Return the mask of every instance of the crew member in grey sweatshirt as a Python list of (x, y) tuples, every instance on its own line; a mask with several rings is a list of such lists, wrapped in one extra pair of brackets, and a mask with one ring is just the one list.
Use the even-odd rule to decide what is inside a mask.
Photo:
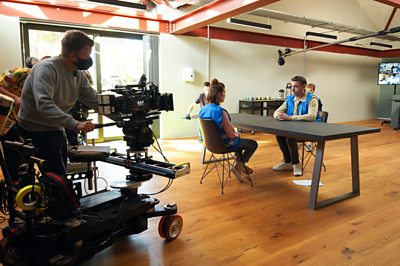
[(66, 174), (67, 154), (67, 142), (64, 128), (76, 129), (80, 131), (87, 132), (94, 130), (94, 125), (89, 121), (80, 122), (76, 120), (68, 113), (78, 99), (80, 101), (97, 111), (97, 96), (95, 91), (89, 83), (82, 70), (88, 69), (92, 64), (92, 60), (90, 56), (92, 50), (93, 42), (85, 33), (75, 30), (67, 31), (62, 41), (62, 54), (39, 62), (31, 71), (24, 85), (21, 100), (21, 105), (19, 115), (19, 123), (23, 132), (27, 137), (32, 139), (34, 145), (38, 150), (37, 157), (44, 159), (48, 161), (48, 166), (42, 170), (54, 172), (62, 175)]

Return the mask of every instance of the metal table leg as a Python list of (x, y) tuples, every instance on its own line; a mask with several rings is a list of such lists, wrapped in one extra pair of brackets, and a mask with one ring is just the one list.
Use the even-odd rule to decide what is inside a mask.
[(316, 209), (317, 207), (317, 203), (318, 193), (320, 178), (322, 164), (324, 151), (325, 147), (325, 142), (317, 142), (317, 145), (316, 154), (313, 172), (312, 176), (311, 189), (309, 199), (308, 208), (312, 209)]
[(324, 150), (325, 144), (324, 142), (318, 142), (316, 156), (313, 173), (312, 180), (311, 190), (310, 194), (308, 207), (313, 210), (327, 206), (350, 198), (355, 197), (360, 195), (360, 188), (359, 165), (358, 142), (358, 136), (353, 136), (350, 141), (351, 147), (351, 160), (352, 182), (352, 192), (351, 192), (318, 202), (317, 202), (321, 168)]
[(360, 184), (359, 167), (359, 163), (358, 144), (358, 136), (354, 136), (352, 137), (351, 138), (351, 156), (352, 176), (352, 191), (355, 196), (361, 195), (360, 194)]

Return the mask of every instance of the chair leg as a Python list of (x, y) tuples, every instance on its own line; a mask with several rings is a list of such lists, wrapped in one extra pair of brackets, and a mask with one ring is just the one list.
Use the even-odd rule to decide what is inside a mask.
[(305, 168), (304, 161), (304, 154), (305, 146), (305, 142), (303, 142), (302, 145), (302, 149), (301, 164), (302, 172), (301, 174), (302, 176)]
[(202, 160), (201, 158), (201, 163), (204, 164), (207, 162), (205, 161), (206, 155), (206, 149), (205, 145), (203, 145), (202, 158), (201, 156)]
[(324, 170), (325, 173), (326, 171), (326, 167), (324, 163), (325, 162), (322, 162), (322, 166)]
[[(216, 169), (219, 180), (219, 182), (221, 186), (221, 194), (224, 194), (224, 188), (227, 182), (228, 178), (232, 177), (231, 176), (230, 171), (230, 167), (234, 164), (230, 163), (230, 161), (233, 157), (228, 154), (223, 154), (218, 158), (212, 153), (208, 161), (207, 160), (207, 165), (200, 180), (200, 184), (202, 184), (204, 178), (214, 169)], [(223, 167), (221, 168), (222, 172), (220, 172), (219, 166)], [(228, 177), (226, 177), (226, 176), (226, 171), (228, 175)], [(212, 166), (209, 165), (212, 164)]]
[[(213, 164), (212, 168), (211, 166), (210, 168), (207, 172), (208, 167), (209, 169), (210, 163), (211, 162), (207, 163), (205, 170), (204, 169), (203, 174), (200, 180), (200, 183), (201, 185), (203, 180), (211, 171), (212, 170), (216, 167), (216, 164)], [(216, 159), (213, 153), (210, 156), (209, 162), (210, 161), (214, 158)]]
[[(313, 142), (312, 144), (312, 148), (309, 155), (307, 157), (307, 155), (305, 156), (307, 159), (304, 165), (303, 171), (305, 169), (312, 155), (315, 159), (316, 155), (315, 152), (316, 146)], [(324, 163), (325, 162), (322, 162), (322, 166), (324, 170), (325, 173), (326, 171), (326, 167)], [(304, 145), (303, 148), (304, 150)], [(303, 168), (303, 163), (302, 166)]]
[(224, 187), (226, 182), (224, 178), (225, 178), (225, 154), (223, 154), (222, 169), (222, 178), (220, 178), (221, 190), (221, 194), (224, 194)]

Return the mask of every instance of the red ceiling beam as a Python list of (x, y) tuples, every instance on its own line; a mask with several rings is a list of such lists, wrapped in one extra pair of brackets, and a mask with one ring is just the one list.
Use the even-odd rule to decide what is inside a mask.
[(181, 17), (171, 21), (170, 25), (171, 33), (176, 34), (183, 34), (214, 23), (223, 20), (255, 9), (278, 1), (280, 0), (216, 0), (208, 5), (204, 6), (189, 13)]
[(400, 8), (400, 0), (376, 0), (374, 1), (378, 2), (391, 6), (396, 8)]
[[(41, 1), (35, 0), (8, 0), (6, 1), (0, 1), (0, 14), (24, 18), (43, 19), (53, 21), (58, 21), (90, 25), (106, 26), (112, 28), (123, 28), (131, 30), (154, 32), (168, 32), (169, 21), (156, 18), (149, 18), (145, 17), (143, 11), (137, 15), (132, 15), (120, 13), (117, 8), (107, 7), (103, 11), (103, 9), (94, 8), (90, 9), (81, 7), (75, 2), (59, 0), (53, 0), (49, 1), (45, 0)], [(35, 8), (35, 12), (32, 12), (32, 7)], [(112, 20), (117, 18), (116, 23)]]
[[(303, 49), (304, 41), (303, 39), (299, 39), (287, 37), (264, 34), (244, 31), (213, 27), (210, 27), (210, 38), (231, 41), (237, 41), (249, 43), (268, 45), (301, 49)], [(377, 50), (341, 45), (331, 45), (333, 46), (323, 47), (317, 51), (323, 51), (344, 54), (348, 54), (382, 58), (384, 53), (387, 57), (392, 57), (400, 55), (400, 50), (394, 50), (384, 52)], [(184, 34), (190, 36), (207, 37), (207, 28), (203, 27), (194, 31)], [(309, 48), (325, 44), (324, 42), (306, 41)]]
[(387, 58), (400, 57), (400, 49), (392, 49), (394, 50), (390, 50), (382, 51), (381, 53), (381, 57), (383, 58)]
[(393, 8), (392, 12), (389, 18), (384, 30), (387, 30), (388, 29), (390, 25), (397, 10), (397, 8)]

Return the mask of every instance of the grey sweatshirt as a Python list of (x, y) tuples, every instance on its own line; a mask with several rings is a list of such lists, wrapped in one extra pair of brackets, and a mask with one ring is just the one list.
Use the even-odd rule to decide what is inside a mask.
[(78, 99), (93, 109), (97, 111), (97, 99), (96, 92), (91, 86), (81, 70), (73, 72), (66, 68), (61, 58), (57, 56), (38, 62), (32, 69), (24, 84), (21, 99), (21, 104), (19, 114), (19, 123), (23, 128), (33, 132), (43, 132), (53, 130), (62, 130), (65, 128), (74, 128), (79, 122), (70, 115), (68, 113)]

